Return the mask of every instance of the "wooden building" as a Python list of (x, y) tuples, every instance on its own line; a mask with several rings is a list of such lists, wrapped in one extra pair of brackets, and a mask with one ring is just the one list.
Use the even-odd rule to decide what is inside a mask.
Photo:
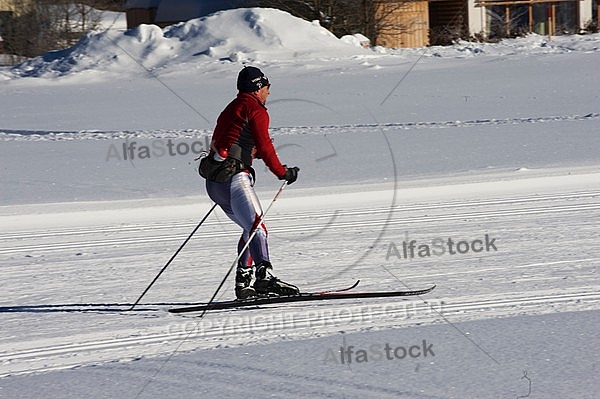
[(33, 0), (0, 0), (0, 12), (10, 12), (18, 15), (24, 11), (26, 11), (29, 5), (33, 3)]
[(4, 40), (1, 35), (8, 30), (11, 30), (7, 27), (9, 26), (14, 17), (17, 17), (27, 10), (33, 3), (33, 0), (0, 0), (0, 54), (5, 53), (5, 47)]
[[(529, 32), (533, 32), (544, 35), (560, 33), (576, 33), (592, 20), (598, 20), (598, 0), (372, 0), (375, 8), (376, 32), (375, 45), (395, 48), (450, 44), (454, 40), (478, 35), (487, 38), (514, 36)], [(248, 6), (248, 1), (238, 0), (125, 0), (128, 29), (144, 24), (155, 24), (162, 27), (195, 18), (206, 16), (217, 11)], [(0, 0), (0, 4), (9, 3), (15, 0)]]
[(429, 0), (429, 10), (430, 38), (431, 44), (438, 45), (446, 45), (451, 44), (454, 39), (469, 37), (469, 9), (467, 0)]
[(34, 0), (0, 0), (0, 17), (5, 19), (11, 17), (18, 16), (27, 11), (30, 6), (32, 5)]
[(375, 45), (386, 47), (399, 48), (421, 47), (429, 45), (429, 9), (427, 0), (406, 0), (402, 1), (392, 0), (374, 0), (377, 35)]
[(568, 34), (578, 33), (582, 29), (597, 16), (597, 10), (593, 9), (594, 0), (468, 0), (473, 2), (471, 7), (474, 23), (478, 16), (480, 24), (477, 29), (488, 37), (502, 37), (531, 32), (543, 35)]
[(163, 27), (177, 23), (197, 18), (203, 17), (218, 11), (242, 7), (247, 3), (247, 1), (237, 0), (125, 0), (125, 8), (128, 29), (136, 27), (142, 24), (153, 24)]
[(127, 0), (125, 3), (125, 7), (127, 24), (127, 28), (130, 29), (138, 26), (142, 24), (153, 24), (156, 18), (156, 14), (160, 0)]
[(431, 44), (448, 44), (448, 40), (458, 37), (465, 38), (476, 35), (486, 38), (503, 37), (509, 37), (531, 32), (543, 35), (551, 35), (565, 33), (577, 33), (593, 20), (597, 21), (596, 0), (429, 0), (429, 10), (430, 40)]

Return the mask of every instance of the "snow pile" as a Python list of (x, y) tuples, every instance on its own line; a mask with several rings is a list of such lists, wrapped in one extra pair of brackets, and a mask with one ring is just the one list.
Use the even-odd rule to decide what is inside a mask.
[(127, 23), (126, 14), (122, 12), (102, 11), (96, 11), (100, 14), (99, 29), (104, 31), (107, 30), (119, 30), (123, 31), (127, 29)]
[(51, 52), (14, 67), (9, 77), (0, 78), (5, 79), (13, 77), (38, 77), (53, 78), (91, 70), (109, 72), (113, 74), (139, 74), (140, 65), (154, 74), (158, 74), (175, 69), (196, 69), (204, 63), (249, 62), (258, 64), (277, 63), (293, 63), (305, 65), (309, 60), (312, 64), (356, 58), (389, 58), (393, 63), (398, 58), (442, 57), (449, 58), (461, 58), (477, 56), (501, 56), (521, 54), (560, 54), (574, 51), (587, 52), (600, 52), (600, 34), (549, 37), (532, 34), (524, 38), (502, 40), (498, 43), (481, 43), (461, 41), (452, 46), (403, 49), (389, 49), (378, 47), (367, 49), (369, 39), (359, 34), (345, 36), (339, 39), (316, 22), (308, 22), (281, 10), (260, 8), (243, 8), (218, 12), (209, 16), (178, 24), (162, 29), (154, 25), (142, 25), (125, 33), (113, 29), (123, 21), (114, 16), (103, 25), (113, 28), (89, 34), (76, 45), (68, 49)]
[(348, 43), (358, 47), (366, 48), (370, 47), (370, 40), (365, 36), (359, 33), (355, 34), (342, 36), (340, 40), (341, 40)]
[(139, 64), (152, 71), (174, 64), (203, 61), (270, 61), (313, 58), (354, 55), (364, 51), (337, 38), (317, 23), (313, 23), (294, 17), (289, 13), (274, 9), (246, 8), (219, 12), (207, 17), (192, 20), (162, 29), (154, 25), (142, 25), (125, 33), (108, 31), (90, 33), (73, 47), (62, 51), (55, 51), (29, 61), (14, 68), (12, 72), (18, 76), (50, 77), (63, 76), (70, 73), (93, 69), (115, 72), (139, 71)]
[(450, 47), (443, 47), (435, 46), (429, 51), (429, 55), (441, 57), (455, 56), (459, 57), (483, 55), (492, 55), (501, 56), (521, 54), (521, 55), (532, 54), (561, 54), (575, 51), (588, 52), (595, 52), (600, 51), (600, 34), (580, 35), (570, 35), (550, 37), (533, 33), (521, 38), (504, 39), (496, 43), (486, 43), (472, 42), (461, 40)]

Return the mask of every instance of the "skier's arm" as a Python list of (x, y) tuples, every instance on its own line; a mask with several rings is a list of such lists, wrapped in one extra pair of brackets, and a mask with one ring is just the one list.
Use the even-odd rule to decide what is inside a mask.
[(286, 174), (287, 169), (280, 161), (274, 147), (268, 131), (269, 123), (269, 116), (265, 109), (259, 109), (249, 118), (250, 130), (252, 132), (254, 141), (256, 148), (256, 157), (261, 158), (270, 171), (280, 179), (283, 179)]

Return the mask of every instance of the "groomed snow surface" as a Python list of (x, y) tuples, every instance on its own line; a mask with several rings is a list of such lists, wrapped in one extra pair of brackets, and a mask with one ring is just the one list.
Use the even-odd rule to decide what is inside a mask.
[[(91, 34), (71, 49), (45, 55), (13, 68), (0, 69), (0, 221), (2, 286), (0, 293), (0, 398), (543, 398), (595, 398), (600, 390), (597, 359), (599, 314), (600, 120), (600, 35), (553, 37), (532, 36), (493, 44), (459, 43), (454, 46), (399, 50), (359, 48), (353, 38), (338, 39), (318, 26), (271, 9), (243, 9), (224, 12), (161, 30), (147, 25), (128, 32), (113, 30)], [(274, 141), (283, 162), (301, 167), (300, 180), (285, 189), (267, 216), (272, 259), (277, 275), (309, 291), (343, 287), (361, 279), (358, 290), (416, 289), (438, 284), (434, 292), (420, 297), (302, 303), (184, 315), (168, 314), (169, 307), (208, 301), (234, 259), (239, 229), (215, 210), (134, 310), (127, 311), (212, 206), (196, 170), (196, 154), (205, 149), (219, 111), (235, 96), (235, 78), (244, 63), (261, 67), (273, 84), (268, 104)], [(257, 189), (265, 208), (281, 184), (257, 161)], [(232, 277), (219, 293), (220, 300), (233, 298)]]

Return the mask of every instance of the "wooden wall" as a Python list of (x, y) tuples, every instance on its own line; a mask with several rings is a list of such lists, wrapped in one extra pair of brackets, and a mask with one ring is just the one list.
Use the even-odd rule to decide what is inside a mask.
[(429, 43), (429, 9), (427, 0), (385, 1), (375, 2), (376, 10), (376, 17), (379, 22), (379, 27), (375, 45), (391, 48), (406, 48), (427, 46)]

